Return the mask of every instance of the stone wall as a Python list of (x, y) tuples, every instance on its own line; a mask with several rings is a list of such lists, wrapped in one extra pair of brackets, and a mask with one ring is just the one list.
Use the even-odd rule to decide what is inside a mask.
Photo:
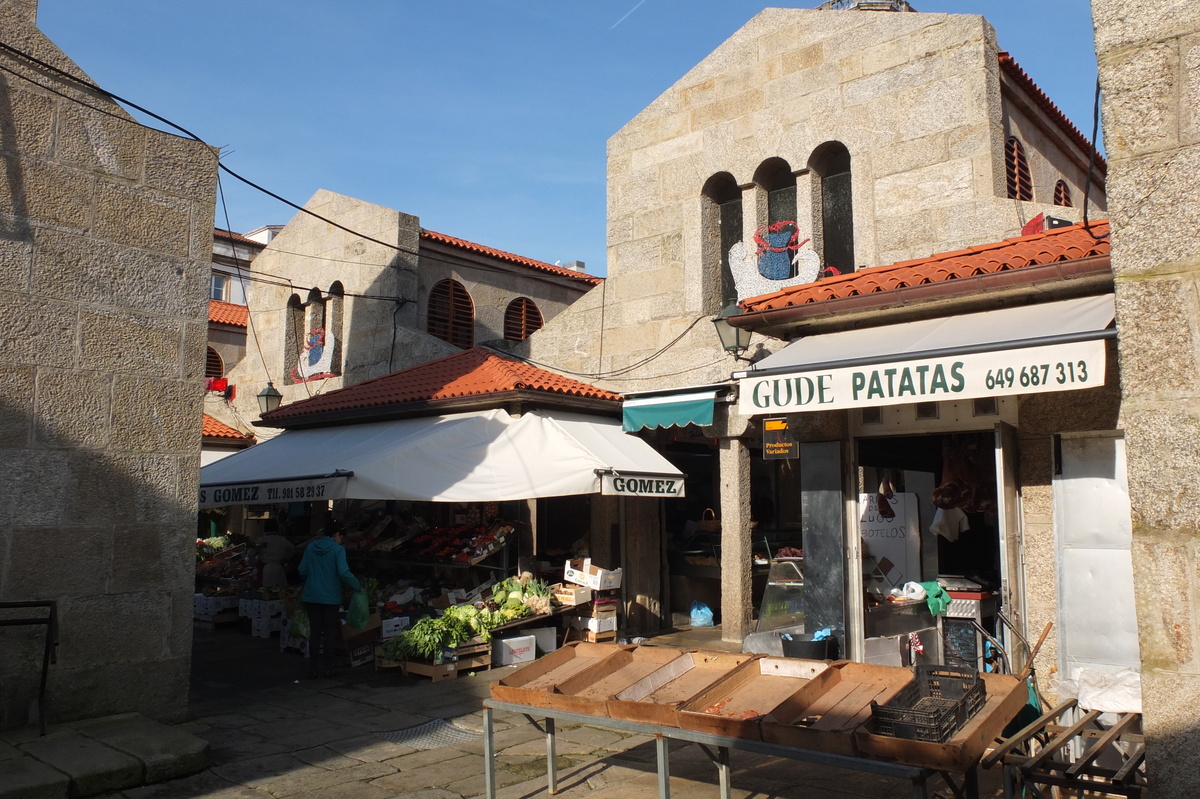
[[(851, 155), (855, 263), (869, 267), (1016, 236), (1025, 221), (1044, 210), (1076, 221), (1079, 209), (1056, 209), (1050, 202), (1022, 203), (1006, 199), (1003, 146), (1018, 87), (1003, 91), (994, 30), (981, 16), (801, 10), (773, 8), (760, 13), (616, 133), (608, 142), (608, 280), (533, 337), (527, 351), (539, 361), (575, 371), (606, 374), (596, 383), (626, 391), (727, 379), (737, 364), (722, 355), (707, 319), (720, 309), (718, 250), (705, 224), (704, 184), (713, 176), (727, 171), (742, 189), (745, 242), (765, 216), (765, 192), (753, 183), (756, 170), (769, 158), (782, 158), (797, 175), (799, 225), (811, 219), (809, 159), (822, 143), (843, 143)], [(1052, 141), (1043, 135), (1034, 146), (1034, 155), (1080, 179), (1071, 166), (1080, 154), (1055, 153)], [(759, 339), (767, 351), (779, 344)], [(613, 375), (650, 357), (644, 365)]]
[(1200, 727), (1195, 708), (1200, 705), (1200, 574), (1195, 567), (1200, 546), (1200, 381), (1200, 238), (1200, 205), (1195, 176), (1200, 173), (1200, 23), (1189, 0), (1094, 0), (1092, 5), (1103, 98), (1103, 124), (1110, 165), (1109, 187), (1123, 395), (1122, 424), (1125, 428), (1133, 522), (1133, 558), (1140, 638), (1148, 771), (1154, 796), (1192, 796), (1200, 792), (1200, 758), (1194, 744)]
[[(0, 184), (0, 311), (6, 320), (5, 379), (0, 386), (0, 437), (5, 475), (0, 484), (5, 521), (0, 541), (0, 601), (56, 600), (60, 619), (58, 659), (49, 676), (49, 716), (52, 721), (134, 710), (162, 719), (180, 718), (186, 710), (190, 667), (195, 520), (213, 211), (216, 188), (216, 151), (198, 143), (139, 126), (115, 103), (6, 53), (0, 56), (0, 146), (4, 177)], [(30, 723), (40, 666), (41, 634), (32, 628), (0, 628), (0, 728)], [(81, 78), (85, 75), (34, 27), (35, 2), (0, 2), (0, 24), (6, 43)]]
[[(412, 298), (417, 297), (416, 254), (419, 243), (419, 221), (414, 216), (321, 189), (304, 207), (354, 230), (403, 249), (398, 250), (366, 240), (305, 213), (298, 213), (254, 260), (253, 272), (283, 278), (290, 286), (253, 281), (247, 285), (247, 303), (254, 327), (249, 336), (246, 357), (231, 372), (231, 381), (238, 385), (237, 411), (248, 420), (259, 417), (256, 395), (270, 379), (286, 403), (347, 386), (456, 351), (450, 346), (422, 334), (416, 342), (410, 332), (417, 323), (417, 305), (412, 302), (401, 305), (385, 300), (346, 296), (342, 305), (339, 376), (307, 383), (287, 381), (286, 376), (296, 366), (299, 354), (287, 347), (288, 303), (293, 295), (305, 303), (314, 287), (327, 296), (336, 282), (346, 294)], [(397, 328), (396, 349), (392, 349), (393, 324)], [(274, 430), (262, 430), (269, 437)]]

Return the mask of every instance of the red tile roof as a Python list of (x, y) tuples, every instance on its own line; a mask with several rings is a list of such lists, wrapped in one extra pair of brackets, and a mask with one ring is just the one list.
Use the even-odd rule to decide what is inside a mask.
[(1003, 241), (862, 270), (857, 272), (832, 277), (745, 300), (740, 304), (748, 312), (758, 312), (798, 306), (827, 300), (872, 294), (898, 289), (1014, 270), (1037, 265), (1049, 264), (1110, 254), (1109, 223), (1103, 220), (1090, 222), (1088, 230), (1079, 224), (1049, 230), (1037, 234), (1007, 239)]
[(218, 228), (214, 228), (214, 237), (226, 240), (240, 244), (248, 245), (260, 248), (267, 246), (261, 242), (254, 240), (235, 232)]
[[(1001, 51), (999, 55), (999, 63), (1004, 72), (1026, 91), (1043, 112), (1047, 114), (1080, 149), (1086, 157), (1094, 149), (1091, 141), (1081, 132), (1076, 127), (1050, 99), (1044, 92), (1007, 52)], [(1096, 152), (1096, 162), (1099, 170), (1103, 175), (1107, 170), (1107, 163), (1103, 156)]]
[(244, 328), (248, 326), (249, 315), (247, 306), (234, 304), (210, 299), (209, 308), (209, 322), (230, 325)]
[(282, 406), (262, 417), (266, 421), (274, 422), (321, 414), (331, 414), (412, 403), (421, 403), (512, 392), (533, 392), (551, 396), (570, 397), (620, 402), (620, 395), (566, 377), (481, 347), (476, 348), (324, 394)]
[(203, 438), (212, 438), (229, 439), (233, 441), (253, 443), (256, 441), (255, 436), (242, 433), (212, 417), (207, 414), (203, 414), (202, 433)]
[(419, 236), (423, 239), (438, 242), (476, 253), (561, 276), (575, 279), (593, 286), (601, 283), (603, 278), (524, 257), (432, 231), (422, 229)]

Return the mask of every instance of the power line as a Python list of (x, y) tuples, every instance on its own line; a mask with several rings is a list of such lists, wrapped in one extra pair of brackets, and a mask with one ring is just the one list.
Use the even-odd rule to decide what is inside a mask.
[[(121, 103), (145, 114), (182, 133), (188, 137), (211, 148), (201, 137), (172, 121), (112, 92), (107, 91), (93, 82), (71, 74), (30, 54), (0, 41), (0, 49), (58, 75), (75, 84), (82, 86), (111, 100)], [(373, 237), (347, 227), (287, 199), (259, 185), (239, 174), (221, 162), (219, 152), (214, 152), (218, 168), (239, 181), (295, 209), (364, 240), (407, 254), (419, 255), (418, 252)], [(136, 121), (98, 108), (10, 70), (5, 70), (58, 95), (92, 109), (129, 123), (141, 125)]]

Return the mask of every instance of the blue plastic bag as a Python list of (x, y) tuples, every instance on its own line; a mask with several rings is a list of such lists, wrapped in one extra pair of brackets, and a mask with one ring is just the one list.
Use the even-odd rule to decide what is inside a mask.
[(690, 615), (691, 619), (691, 625), (694, 627), (702, 627), (713, 626), (713, 612), (707, 605), (697, 600), (692, 602)]

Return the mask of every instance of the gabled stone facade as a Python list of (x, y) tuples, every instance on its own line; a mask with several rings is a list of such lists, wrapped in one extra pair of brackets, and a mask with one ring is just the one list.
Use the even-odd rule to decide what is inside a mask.
[[(1079, 221), (1089, 153), (1042, 95), (1003, 70), (993, 28), (980, 16), (772, 8), (761, 12), (615, 134), (608, 142), (608, 280), (531, 339), (528, 353), (538, 361), (589, 374), (607, 386), (629, 391), (726, 379), (734, 363), (721, 355), (707, 320), (731, 300), (721, 275), (724, 250), (713, 180), (723, 178), (741, 204), (741, 240), (752, 252), (755, 235), (772, 217), (767, 194), (780, 180), (796, 188), (792, 217), (818, 260), (823, 256), (821, 153), (836, 143), (849, 155), (853, 232), (853, 267), (866, 268), (1010, 237), (1039, 212)], [(1011, 136), (1022, 140), (1032, 182), (1033, 202), (1007, 198), (1005, 144)], [(1075, 208), (1053, 206), (1054, 184), (1061, 179), (1070, 188)], [(1091, 191), (1093, 216), (1104, 207), (1102, 171), (1097, 171)], [(604, 376), (654, 355), (652, 362), (620, 374)], [(654, 353), (682, 337), (659, 357)]]

